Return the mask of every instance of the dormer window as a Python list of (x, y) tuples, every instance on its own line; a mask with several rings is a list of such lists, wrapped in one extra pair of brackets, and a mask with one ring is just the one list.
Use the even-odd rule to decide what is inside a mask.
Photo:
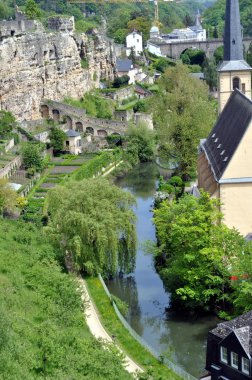
[(223, 151), (219, 154), (222, 156), (225, 152), (225, 150), (221, 150)]
[(228, 160), (228, 156), (226, 156), (223, 161), (226, 162)]
[(248, 375), (250, 374), (250, 372), (249, 359), (248, 359), (244, 357), (242, 357), (242, 372)]
[(233, 90), (238, 89), (240, 89), (240, 78), (236, 77), (234, 77), (233, 80)]
[(238, 354), (234, 352), (231, 351), (231, 365), (233, 368), (238, 369)]
[(221, 362), (226, 363), (227, 365), (228, 361), (227, 348), (223, 346), (221, 346), (220, 349), (220, 353), (221, 359), (220, 357)]
[(217, 147), (217, 149), (220, 149), (221, 148), (221, 144), (220, 143)]
[(214, 141), (215, 143), (218, 142), (218, 138), (217, 137)]
[(213, 139), (215, 136), (215, 132), (212, 136)]

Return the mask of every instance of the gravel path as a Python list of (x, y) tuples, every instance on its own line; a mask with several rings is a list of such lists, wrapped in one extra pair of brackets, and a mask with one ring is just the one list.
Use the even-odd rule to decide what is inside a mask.
[[(113, 342), (113, 340), (109, 334), (106, 331), (100, 321), (96, 310), (93, 303), (90, 298), (85, 282), (82, 278), (78, 279), (80, 286), (82, 299), (85, 303), (85, 315), (87, 324), (92, 334), (96, 338), (101, 338), (108, 342)], [(131, 358), (123, 353), (125, 357), (125, 367), (128, 372), (131, 373), (143, 372), (142, 368), (135, 363)], [(121, 352), (123, 351), (118, 347)]]

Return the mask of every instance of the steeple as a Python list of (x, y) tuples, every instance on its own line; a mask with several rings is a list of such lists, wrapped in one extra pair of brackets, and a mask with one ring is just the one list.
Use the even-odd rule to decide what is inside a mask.
[(232, 92), (236, 89), (238, 89), (251, 99), (251, 71), (252, 69), (243, 57), (243, 46), (241, 29), (239, 8), (239, 4), (238, 0), (226, 0), (225, 28), (224, 41), (224, 59), (218, 68), (219, 78), (218, 88), (219, 108), (219, 113), (222, 111)]
[(241, 31), (240, 18), (239, 5), (238, 0), (227, 0), (226, 3), (225, 27), (224, 40), (224, 61), (243, 60), (243, 51), (242, 36)]
[(196, 16), (195, 25), (196, 26), (200, 29), (202, 29), (201, 21), (201, 17), (199, 9), (198, 8)]

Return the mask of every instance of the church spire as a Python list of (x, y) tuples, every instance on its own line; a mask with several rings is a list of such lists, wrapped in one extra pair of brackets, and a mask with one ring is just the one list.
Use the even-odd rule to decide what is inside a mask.
[(226, 0), (226, 8), (225, 23), (224, 46), (224, 61), (243, 60), (243, 50), (242, 37), (240, 19), (239, 4), (238, 0)]
[(243, 59), (243, 46), (241, 29), (239, 7), (239, 0), (226, 0), (225, 30), (224, 39), (224, 59), (218, 68), (218, 85), (219, 113), (222, 111), (230, 96), (234, 90), (238, 89), (251, 99), (251, 66)]

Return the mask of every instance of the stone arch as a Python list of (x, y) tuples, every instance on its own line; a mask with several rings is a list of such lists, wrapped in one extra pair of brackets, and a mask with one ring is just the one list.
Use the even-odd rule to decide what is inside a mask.
[(52, 110), (53, 119), (55, 122), (59, 122), (60, 118), (60, 114), (59, 110), (55, 109)]
[(76, 130), (81, 133), (83, 132), (83, 124), (80, 122), (76, 122), (75, 125)]
[(189, 46), (181, 52), (180, 57), (181, 58), (183, 63), (186, 64), (193, 64), (202, 65), (205, 59), (206, 55), (205, 51), (204, 50), (194, 46)]
[(72, 129), (73, 121), (72, 123), (72, 118), (70, 116), (66, 115), (65, 114), (64, 118), (68, 128), (71, 129)]
[(97, 135), (101, 137), (106, 137), (108, 135), (107, 131), (103, 129), (99, 129), (98, 131), (97, 129)]
[(40, 108), (40, 110), (42, 118), (48, 119), (49, 117), (49, 107), (46, 105), (42, 105)]
[(92, 135), (94, 135), (94, 129), (91, 127), (87, 127), (86, 129), (86, 133), (88, 133)]

